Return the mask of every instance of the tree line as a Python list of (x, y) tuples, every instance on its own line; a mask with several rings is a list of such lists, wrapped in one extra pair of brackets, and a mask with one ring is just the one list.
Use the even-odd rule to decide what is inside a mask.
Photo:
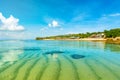
[(116, 29), (105, 30), (102, 32), (90, 32), (92, 33), (88, 32), (84, 33), (73, 34), (61, 35), (56, 36), (42, 37), (37, 37), (36, 40), (49, 39), (74, 39), (79, 38), (77, 39), (82, 38), (87, 38), (98, 35), (99, 34), (103, 34), (106, 36), (103, 38), (111, 38), (120, 37), (120, 28), (116, 28)]
[(104, 31), (105, 36), (106, 34), (106, 38), (111, 38), (120, 37), (120, 28), (115, 28), (117, 29), (105, 30)]

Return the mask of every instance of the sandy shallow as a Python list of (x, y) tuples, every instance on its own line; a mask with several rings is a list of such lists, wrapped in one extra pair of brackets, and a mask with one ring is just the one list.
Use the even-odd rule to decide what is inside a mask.
[(16, 62), (15, 61), (12, 65), (7, 63), (5, 65), (7, 66), (2, 67), (0, 74), (0, 80), (89, 80), (119, 80), (120, 78), (120, 63), (118, 63), (118, 59), (119, 61), (120, 59), (113, 58), (111, 59), (108, 57), (100, 56), (94, 57), (88, 56), (82, 59), (73, 59), (68, 55), (60, 54), (55, 57), (52, 55), (38, 55), (40, 54), (36, 52), (36, 54), (30, 54), (32, 55), (22, 57), (21, 59)]

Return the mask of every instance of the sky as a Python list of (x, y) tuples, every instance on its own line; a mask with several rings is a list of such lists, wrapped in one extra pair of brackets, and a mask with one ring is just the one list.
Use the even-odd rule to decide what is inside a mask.
[(42, 37), (46, 36), (59, 35), (76, 33), (80, 33), (91, 32), (108, 30), (114, 28), (120, 28), (120, 0), (0, 0), (0, 39), (34, 39), (37, 37)]

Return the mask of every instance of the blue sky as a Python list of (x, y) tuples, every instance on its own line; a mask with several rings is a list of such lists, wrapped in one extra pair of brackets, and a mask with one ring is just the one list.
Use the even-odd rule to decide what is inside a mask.
[(1, 15), (0, 22), (0, 38), (25, 38), (31, 39), (36, 37), (39, 36), (45, 36), (56, 35), (72, 33), (82, 33), (87, 32), (102, 31), (106, 29), (119, 28), (120, 26), (120, 0), (0, 0), (0, 11)]

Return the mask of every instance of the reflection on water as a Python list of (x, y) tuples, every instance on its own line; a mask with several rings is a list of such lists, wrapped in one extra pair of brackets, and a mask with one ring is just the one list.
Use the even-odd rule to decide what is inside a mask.
[(52, 54), (48, 54), (47, 56), (53, 59), (57, 59), (59, 55), (59, 54), (54, 53)]
[(106, 49), (111, 51), (114, 52), (120, 52), (120, 45), (110, 44), (106, 44), (105, 47)]
[(10, 50), (8, 51), (7, 51), (3, 53), (1, 53), (2, 58), (0, 60), (0, 65), (2, 65), (7, 62), (9, 62), (11, 65), (14, 61), (18, 60), (18, 55), (22, 54), (24, 52), (21, 50)]
[(61, 51), (58, 51), (54, 50), (56, 51), (48, 51), (44, 53), (43, 54), (43, 55), (47, 55), (54, 59), (58, 58), (59, 55), (65, 52)]
[[(65, 47), (71, 47), (84, 48), (95, 48), (104, 49), (106, 44), (104, 43), (106, 42), (99, 42), (85, 41), (56, 41), (56, 45), (59, 45)], [(54, 45), (55, 45), (55, 44), (54, 43)]]
[(23, 48), (24, 46), (24, 45), (23, 41), (19, 41), (9, 40), (11, 41), (7, 40), (6, 41), (2, 41), (2, 43), (0, 40), (0, 54), (1, 58), (0, 61), (0, 65), (2, 65), (6, 63), (7, 62), (9, 62), (11, 64), (15, 61), (17, 61), (19, 57), (18, 56), (23, 53), (25, 52), (22, 50), (14, 50), (17, 48)]
[[(58, 46), (58, 45), (62, 47), (73, 48), (86, 49), (93, 49), (104, 50), (102, 51), (106, 50), (109, 50), (113, 52), (120, 52), (120, 45), (112, 44), (108, 44), (104, 42), (99, 42), (85, 41), (55, 41), (54, 45), (52, 46)], [(50, 42), (49, 46), (51, 44), (52, 45)]]
[(54, 53), (56, 54), (53, 54), (52, 56), (54, 59), (58, 58), (58, 54)]

